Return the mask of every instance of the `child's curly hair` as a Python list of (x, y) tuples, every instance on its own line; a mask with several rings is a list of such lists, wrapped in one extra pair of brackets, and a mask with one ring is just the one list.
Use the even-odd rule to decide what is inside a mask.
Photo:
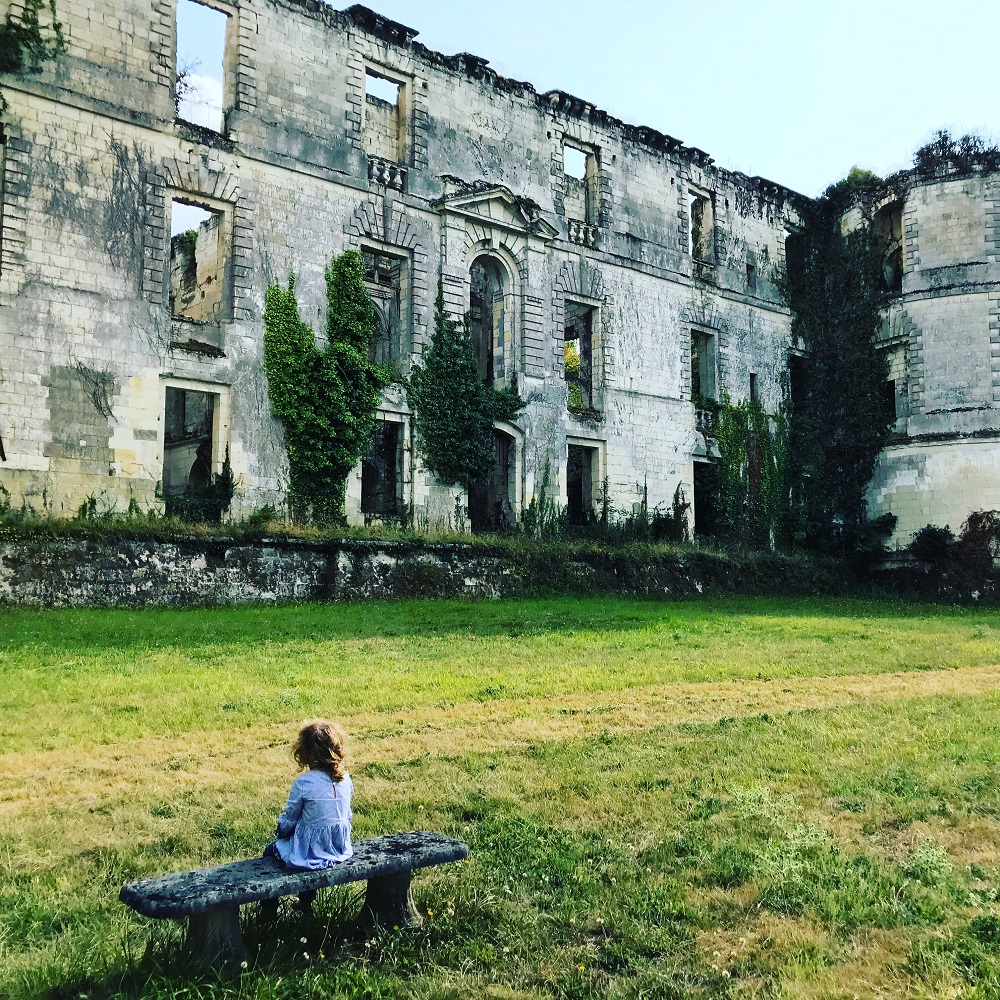
[(346, 735), (337, 724), (325, 719), (317, 719), (304, 724), (299, 734), (293, 750), (295, 761), (303, 767), (326, 772), (334, 782), (339, 782), (345, 777)]

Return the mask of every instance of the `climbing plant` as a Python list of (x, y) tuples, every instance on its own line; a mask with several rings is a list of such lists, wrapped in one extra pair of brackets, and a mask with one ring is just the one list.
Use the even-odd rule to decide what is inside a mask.
[(800, 206), (803, 228), (796, 238), (794, 255), (789, 256), (784, 292), (793, 313), (793, 333), (805, 346), (803, 390), (789, 406), (789, 469), (794, 499), (791, 528), (795, 538), (805, 546), (822, 550), (851, 549), (865, 524), (865, 492), (893, 421), (883, 393), (888, 374), (888, 356), (877, 348), (884, 288), (880, 252), (869, 225), (862, 225), (845, 234), (842, 230), (843, 215), (855, 205), (865, 212), (880, 181), (867, 171), (853, 170), (846, 180), (830, 187), (819, 200)]
[(407, 395), (413, 411), (418, 444), (427, 468), (445, 483), (458, 485), (467, 491), (489, 479), (494, 462), (493, 422), (512, 420), (525, 405), (514, 387), (499, 390), (484, 384), (475, 357), (467, 324), (455, 320), (446, 312), (442, 285), (439, 281), (435, 310), (435, 331), (422, 366), (414, 368), (407, 383)]
[[(56, 0), (24, 0), (24, 9), (18, 18), (9, 10), (0, 26), (0, 73), (18, 73), (24, 71), (38, 71), (44, 61), (51, 59), (66, 49), (62, 25), (57, 18)], [(49, 13), (48, 22), (43, 22), (41, 15), (46, 8)]]
[(721, 402), (714, 404), (716, 441), (721, 455), (714, 468), (710, 493), (711, 505), (703, 530), (719, 540), (767, 548), (782, 540), (788, 515), (788, 428), (784, 413), (768, 416), (759, 401), (744, 401), (734, 405), (726, 395)]
[(364, 269), (360, 253), (350, 250), (334, 258), (325, 271), (327, 295), (326, 347), (318, 348), (313, 329), (300, 318), (293, 274), (286, 287), (274, 282), (267, 291), (265, 311), (264, 362), (272, 411), (284, 424), (290, 469), (289, 498), (294, 517), (326, 524), (343, 521), (347, 476), (368, 450), (382, 391), (395, 376), (392, 370), (369, 360), (369, 349), (376, 330), (375, 308), (363, 283)]

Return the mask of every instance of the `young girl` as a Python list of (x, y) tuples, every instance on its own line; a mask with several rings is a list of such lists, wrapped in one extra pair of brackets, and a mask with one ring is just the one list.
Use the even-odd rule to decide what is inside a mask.
[[(264, 856), (277, 856), (288, 868), (311, 870), (324, 869), (351, 857), (352, 781), (345, 768), (346, 736), (335, 723), (320, 719), (305, 724), (301, 730), (293, 751), (296, 762), (308, 770), (294, 781), (286, 805), (278, 820), (275, 840), (265, 848)], [(300, 894), (300, 903), (307, 907), (315, 896), (314, 892)], [(277, 910), (275, 900), (262, 905), (263, 910)]]

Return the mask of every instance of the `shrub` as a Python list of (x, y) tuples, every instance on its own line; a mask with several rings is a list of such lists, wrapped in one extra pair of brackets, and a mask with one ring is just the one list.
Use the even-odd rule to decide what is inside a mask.
[(916, 559), (928, 563), (936, 570), (942, 569), (949, 560), (952, 554), (955, 542), (955, 535), (948, 526), (942, 527), (932, 524), (928, 524), (916, 532), (908, 547), (908, 552)]

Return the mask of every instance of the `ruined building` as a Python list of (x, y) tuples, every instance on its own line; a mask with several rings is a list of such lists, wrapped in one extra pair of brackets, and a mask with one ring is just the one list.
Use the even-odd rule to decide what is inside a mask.
[[(669, 503), (679, 485), (698, 513), (705, 467), (717, 454), (705, 398), (759, 399), (769, 412), (779, 408), (795, 346), (778, 287), (798, 196), (775, 183), (716, 168), (709, 155), (651, 129), (625, 124), (582, 100), (501, 77), (477, 56), (434, 53), (415, 40), (416, 32), (357, 6), (339, 12), (316, 0), (205, 0), (222, 22), (223, 93), (218, 119), (199, 126), (185, 121), (178, 80), (177, 0), (59, 0), (67, 49), (37, 73), (3, 76), (0, 296), (0, 481), (14, 500), (67, 515), (91, 495), (104, 507), (155, 506), (218, 473), (228, 452), (237, 482), (236, 514), (283, 502), (288, 467), (281, 426), (271, 415), (262, 363), (263, 307), (267, 285), (295, 273), (303, 317), (321, 333), (325, 311), (324, 267), (336, 251), (359, 249), (380, 321), (373, 357), (408, 371), (429, 342), (438, 279), (454, 316), (468, 315), (482, 378), (499, 387), (515, 382), (528, 404), (515, 423), (495, 426), (495, 475), (467, 498), (423, 470), (404, 393), (395, 386), (385, 394), (370, 451), (348, 483), (348, 516), (356, 522), (394, 517), (408, 509), (419, 527), (468, 519), (475, 528), (518, 517), (546, 475), (572, 519), (585, 520), (605, 493), (615, 510)], [(903, 203), (883, 206), (888, 281), (894, 283), (883, 343), (891, 354), (897, 433), (871, 488), (872, 509), (897, 513), (903, 535), (930, 521), (958, 526), (968, 509), (996, 506), (1000, 465), (994, 405), (1000, 398), (1000, 175), (915, 180)]]

